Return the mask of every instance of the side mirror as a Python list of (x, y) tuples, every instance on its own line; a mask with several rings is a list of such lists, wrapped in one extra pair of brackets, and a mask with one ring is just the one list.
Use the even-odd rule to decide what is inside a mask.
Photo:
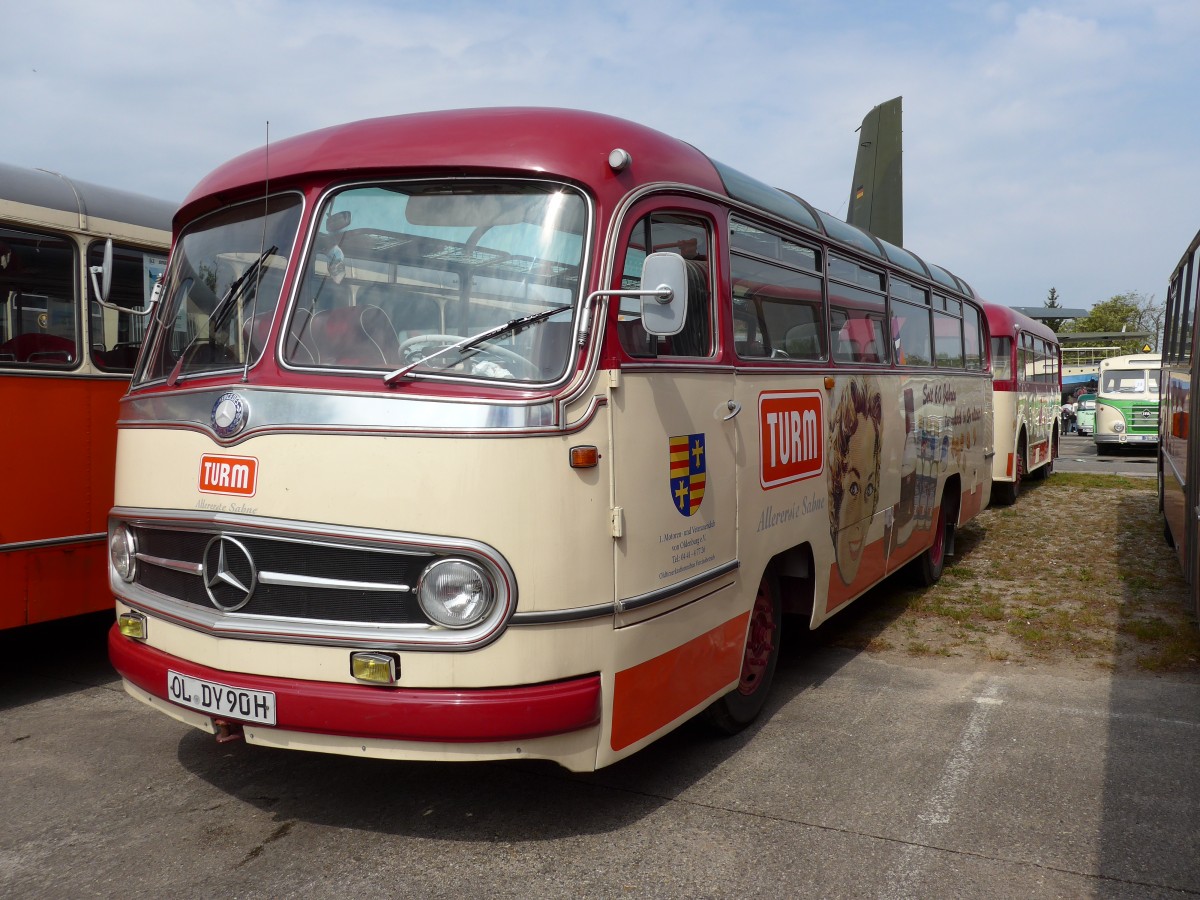
[(113, 265), (112, 261), (113, 247), (112, 239), (108, 238), (105, 243), (101, 266), (92, 266), (89, 270), (92, 280), (94, 290), (98, 300), (104, 305), (107, 301), (110, 293)]
[(655, 252), (647, 256), (644, 262), (641, 280), (642, 306), (642, 325), (649, 334), (665, 337), (677, 334), (682, 330), (686, 317), (688, 301), (688, 286), (686, 262), (681, 255), (667, 252)]

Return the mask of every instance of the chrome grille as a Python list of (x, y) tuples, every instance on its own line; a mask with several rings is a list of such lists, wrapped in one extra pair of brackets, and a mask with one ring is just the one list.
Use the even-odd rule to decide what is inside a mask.
[[(439, 555), (328, 543), (227, 530), (139, 527), (134, 529), (139, 553), (135, 584), (165, 597), (211, 611), (233, 608), (214, 604), (203, 573), (205, 555), (212, 541), (223, 535), (245, 549), (253, 563), (253, 573), (244, 560), (229, 565), (230, 578), (248, 586), (256, 578), (249, 600), (235, 609), (239, 615), (350, 624), (385, 625), (429, 625), (417, 602), (415, 590), (421, 571)], [(224, 605), (221, 589), (230, 592), (229, 586), (213, 585), (213, 593)]]

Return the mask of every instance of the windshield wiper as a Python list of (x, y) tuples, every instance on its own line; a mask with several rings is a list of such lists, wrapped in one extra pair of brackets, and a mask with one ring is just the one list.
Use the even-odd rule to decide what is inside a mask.
[(383, 380), (386, 385), (403, 377), (421, 365), (452, 350), (467, 351), (473, 349), (481, 344), (506, 333), (517, 333), (524, 328), (550, 318), (557, 313), (572, 309), (571, 303), (554, 307), (506, 322), (452, 344), (448, 344), (409, 364), (386, 375)]
[(212, 346), (216, 346), (215, 329), (221, 327), (232, 310), (236, 308), (236, 302), (242, 295), (247, 286), (266, 260), (278, 251), (277, 245), (273, 245), (261, 253), (259, 257), (236, 279), (232, 282), (226, 292), (214, 307), (209, 317), (208, 334), (206, 339), (196, 337), (184, 348), (167, 379), (168, 385), (174, 385), (182, 372), (190, 349), (205, 340)]

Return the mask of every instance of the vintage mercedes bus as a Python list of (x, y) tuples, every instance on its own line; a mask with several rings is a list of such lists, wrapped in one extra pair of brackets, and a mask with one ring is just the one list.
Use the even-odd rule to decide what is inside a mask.
[[(147, 308), (155, 284), (165, 268), (173, 203), (75, 180), (54, 172), (0, 164), (0, 404), (7, 413), (0, 431), (0, 457), (8, 470), (0, 510), (0, 630), (112, 608), (106, 541), (107, 516), (112, 506), (118, 401), (126, 391), (145, 329), (145, 317), (133, 313)], [(108, 246), (110, 281), (107, 306), (99, 302), (88, 269), (102, 266)]]
[(990, 335), (994, 393), (993, 402), (996, 453), (992, 465), (992, 499), (1008, 505), (1016, 501), (1023, 478), (1043, 479), (1052, 473), (1054, 460), (1058, 454), (1061, 411), (1061, 373), (1059, 344), (1055, 333), (1047, 326), (1010, 307), (988, 302), (985, 308)]
[(781, 615), (797, 612), (814, 628), (900, 568), (927, 584), (939, 578), (956, 531), (990, 502), (992, 398), (984, 313), (961, 278), (709, 158), (690, 145), (617, 118), (565, 110), (494, 109), (416, 114), (358, 122), (284, 140), (231, 161), (202, 180), (176, 214), (173, 251), (147, 346), (121, 408), (115, 504), (108, 528), (117, 617), (109, 652), (130, 694), (166, 714), (225, 739), (341, 754), (418, 760), (551, 759), (573, 770), (591, 770), (627, 756), (701, 711), (722, 731), (743, 729), (762, 710), (779, 652)]

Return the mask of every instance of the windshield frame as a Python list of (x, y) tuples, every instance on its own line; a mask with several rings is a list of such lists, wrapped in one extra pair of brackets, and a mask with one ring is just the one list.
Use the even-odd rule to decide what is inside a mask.
[[(359, 178), (332, 183), (323, 188), (314, 203), (301, 250), (294, 256), (292, 290), (283, 301), (287, 304), (278, 340), (277, 357), (281, 369), (325, 378), (368, 377), (386, 391), (401, 383), (434, 382), (473, 386), (490, 390), (543, 392), (561, 387), (577, 375), (580, 350), (580, 330), (587, 317), (582, 312), (587, 295), (592, 262), (596, 214), (594, 197), (583, 186), (555, 177), (479, 175)], [(582, 201), (583, 228), (578, 237), (580, 244), (577, 283), (568, 302), (560, 312), (570, 316), (570, 338), (559, 373), (547, 379), (487, 377), (431, 366), (405, 364), (403, 377), (387, 380), (397, 369), (364, 368), (347, 365), (306, 365), (289, 358), (287, 343), (296, 318), (301, 312), (301, 300), (318, 248), (318, 239), (322, 232), (322, 219), (332, 197), (349, 191), (374, 188), (404, 188), (427, 185), (467, 189), (492, 185), (529, 186), (547, 193), (564, 192)], [(530, 310), (539, 319), (512, 328), (489, 326), (461, 336), (460, 343), (465, 344), (480, 333), (498, 330), (501, 337), (537, 328), (549, 318), (538, 315), (547, 308), (561, 305), (547, 297), (543, 310)], [(428, 355), (431, 360), (457, 356), (439, 352)], [(474, 356), (473, 347), (458, 362)], [(524, 318), (527, 314), (519, 312), (512, 319)], [(353, 220), (347, 230), (355, 228)]]

